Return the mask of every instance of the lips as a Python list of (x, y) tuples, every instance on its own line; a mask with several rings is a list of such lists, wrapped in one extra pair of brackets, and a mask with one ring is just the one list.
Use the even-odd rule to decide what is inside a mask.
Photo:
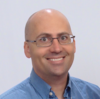
[(63, 59), (64, 58), (58, 58), (56, 59), (50, 59), (48, 60), (55, 61), (59, 61)]
[(65, 56), (63, 57), (64, 56), (60, 57), (51, 57), (47, 58), (48, 63), (49, 63), (53, 66), (62, 66), (63, 62), (64, 64)]
[(55, 61), (60, 61), (64, 59), (65, 57), (66, 56), (62, 57), (55, 57), (47, 58), (47, 60), (53, 61), (57, 62)]

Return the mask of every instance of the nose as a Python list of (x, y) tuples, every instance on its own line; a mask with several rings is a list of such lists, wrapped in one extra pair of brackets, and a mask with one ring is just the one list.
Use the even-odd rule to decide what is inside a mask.
[(50, 52), (54, 53), (58, 53), (62, 52), (62, 46), (59, 42), (58, 39), (53, 39), (52, 44), (50, 47)]

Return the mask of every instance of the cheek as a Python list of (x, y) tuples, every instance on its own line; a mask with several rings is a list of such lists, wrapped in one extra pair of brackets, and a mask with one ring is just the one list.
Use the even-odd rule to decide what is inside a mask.
[(36, 47), (38, 48), (33, 48), (33, 50), (31, 50), (31, 59), (32, 57), (34, 62), (34, 60), (37, 61), (41, 61), (42, 60), (44, 56), (47, 51), (46, 48)]
[(69, 55), (74, 54), (75, 50), (74, 46), (71, 44), (68, 45), (64, 48)]
[(31, 55), (32, 62), (34, 69), (36, 72), (40, 72), (44, 70), (45, 66), (45, 58), (44, 57), (47, 51), (45, 48), (36, 48), (38, 49), (34, 49), (31, 53), (32, 53), (32, 57)]

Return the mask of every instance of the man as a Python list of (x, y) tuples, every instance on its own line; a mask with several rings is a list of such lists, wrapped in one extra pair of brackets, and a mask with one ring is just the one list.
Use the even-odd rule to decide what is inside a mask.
[(68, 21), (64, 15), (58, 11), (53, 9), (44, 9), (42, 10), (37, 12), (31, 16), (28, 20), (26, 24), (25, 31), (25, 36), (24, 51), (27, 58), (31, 58), (33, 67), (32, 73), (31, 73), (30, 77), (10, 90), (0, 96), (0, 99), (100, 99), (100, 88), (95, 85), (92, 84), (81, 80), (76, 78), (70, 77), (69, 73), (68, 72), (73, 62), (74, 58), (74, 54), (76, 50), (75, 45), (75, 40), (71, 30), (70, 25)]

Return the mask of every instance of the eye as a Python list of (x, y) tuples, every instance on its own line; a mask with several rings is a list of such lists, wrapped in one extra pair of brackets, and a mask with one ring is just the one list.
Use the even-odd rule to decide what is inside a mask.
[(39, 41), (47, 42), (48, 40), (48, 38), (47, 37), (43, 37), (39, 39), (41, 40)]
[(68, 36), (63, 35), (62, 37), (61, 35), (61, 40), (67, 40), (68, 38)]

